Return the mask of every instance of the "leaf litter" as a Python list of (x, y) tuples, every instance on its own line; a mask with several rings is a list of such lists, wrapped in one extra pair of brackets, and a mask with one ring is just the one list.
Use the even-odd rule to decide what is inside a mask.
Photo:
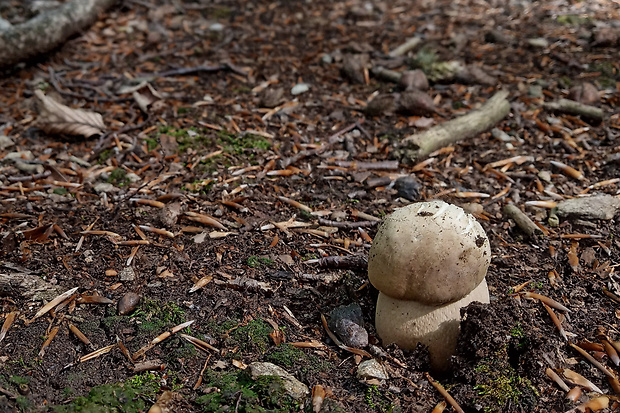
[[(174, 388), (185, 400), (179, 411), (198, 411), (216, 383), (212, 373), (224, 366), (227, 373), (259, 361), (274, 361), (314, 390), (306, 403), (316, 412), (337, 406), (346, 411), (431, 411), (445, 400), (455, 409), (497, 411), (611, 411), (617, 408), (618, 295), (619, 228), (613, 216), (592, 217), (585, 208), (568, 217), (557, 212), (563, 201), (605, 194), (618, 199), (618, 81), (612, 22), (619, 11), (603, 1), (491, 6), (491, 2), (430, 2), (413, 9), (408, 2), (282, 3), (204, 4), (162, 1), (129, 1), (123, 9), (113, 9), (89, 31), (37, 65), (24, 67), (2, 78), (0, 129), (18, 148), (2, 148), (1, 228), (3, 261), (35, 273), (44, 287), (68, 292), (45, 304), (20, 293), (25, 287), (3, 286), (2, 358), (9, 375), (29, 377), (31, 390), (27, 397), (33, 407), (71, 403), (62, 388), (84, 396), (92, 386), (136, 380), (136, 360), (152, 368), (165, 390)], [(383, 348), (373, 326), (376, 292), (367, 281), (364, 261), (381, 217), (416, 198), (399, 192), (396, 180), (411, 175), (419, 181), (418, 200), (443, 199), (472, 210), (491, 238), (493, 257), (488, 279), (493, 301), (487, 308), (474, 304), (464, 310), (462, 333), (451, 373), (431, 372), (424, 348), (406, 354), (394, 347)], [(322, 314), (352, 302), (360, 304), (371, 343), (364, 349), (349, 348), (323, 327)], [(454, 120), (490, 108), (490, 125), (420, 151), (420, 136), (432, 136)], [(352, 373), (362, 357), (372, 356), (390, 369), (390, 379), (369, 383), (358, 381)], [(499, 89), (508, 92), (509, 114), (503, 113), (491, 98)], [(158, 300), (164, 320), (145, 315), (149, 300)], [(129, 293), (136, 295), (119, 316), (114, 304)], [(20, 389), (7, 380), (2, 392), (14, 401)], [(23, 104), (31, 95), (40, 102), (40, 113)], [(585, 392), (570, 394), (559, 375)], [(291, 359), (284, 356), (291, 347), (301, 352)], [(233, 404), (252, 403), (239, 397)]]

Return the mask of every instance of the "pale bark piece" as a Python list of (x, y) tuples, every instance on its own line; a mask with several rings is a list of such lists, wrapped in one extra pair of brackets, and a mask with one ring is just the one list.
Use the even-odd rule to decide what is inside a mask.
[(398, 84), (402, 76), (400, 72), (379, 66), (375, 66), (377, 67), (373, 67), (372, 72), (373, 76), (383, 80), (393, 82)]
[(5, 297), (17, 298), (38, 301), (48, 301), (62, 293), (63, 289), (46, 281), (35, 275), (20, 272), (18, 273), (8, 273), (0, 274), (0, 296)]
[(434, 127), (421, 133), (408, 136), (399, 144), (403, 162), (413, 162), (428, 155), (438, 149), (477, 135), (493, 127), (510, 112), (510, 105), (507, 99), (508, 91), (499, 91), (479, 108), (459, 117)]
[(78, 109), (74, 109), (58, 102), (51, 97), (47, 96), (40, 90), (36, 90), (35, 95), (39, 100), (39, 116), (36, 123), (38, 127), (47, 133), (54, 134), (79, 135), (87, 138), (96, 135), (102, 134), (105, 129), (105, 125), (101, 114), (95, 112)]
[(432, 367), (439, 370), (446, 370), (450, 364), (450, 357), (455, 354), (460, 326), (460, 309), (475, 301), (486, 303), (490, 302), (487, 284), (484, 279), (473, 291), (457, 302), (441, 306), (426, 305), (415, 301), (399, 300), (388, 296), (380, 292), (377, 301), (375, 325), (379, 336), (385, 345), (393, 343), (406, 350), (414, 350), (419, 342), (428, 346)]
[(407, 39), (407, 41), (397, 47), (388, 54), (391, 58), (407, 55), (406, 54), (410, 51), (416, 48), (420, 44), (422, 43), (422, 39), (419, 37), (414, 37)]
[(68, 38), (86, 28), (96, 20), (99, 14), (114, 4), (118, 0), (72, 0), (52, 10), (43, 13), (24, 23), (10, 27), (6, 30), (0, 32), (0, 67), (7, 67), (50, 51), (64, 43)]
[(604, 119), (604, 113), (602, 109), (592, 106), (587, 105), (568, 99), (561, 99), (556, 102), (545, 103), (544, 107), (549, 110), (556, 112), (579, 116), (592, 121), (599, 123)]
[(529, 237), (534, 237), (537, 235), (542, 234), (542, 230), (524, 213), (516, 206), (512, 204), (507, 204), (503, 209), (504, 214), (509, 218), (513, 219), (518, 227)]

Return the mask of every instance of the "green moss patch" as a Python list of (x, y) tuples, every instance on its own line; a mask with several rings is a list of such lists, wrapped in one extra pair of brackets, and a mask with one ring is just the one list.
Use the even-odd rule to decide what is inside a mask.
[(281, 344), (270, 349), (266, 352), (264, 359), (286, 369), (292, 368), (302, 376), (315, 377), (318, 372), (330, 370), (331, 365), (330, 363), (312, 354), (307, 354), (303, 351), (289, 344)]
[(269, 345), (269, 335), (274, 329), (267, 323), (260, 319), (250, 320), (246, 325), (241, 325), (230, 332), (227, 341), (226, 339), (227, 344), (238, 346), (241, 352), (253, 352), (264, 353)]
[(520, 406), (525, 411), (531, 411), (536, 402), (538, 393), (530, 381), (526, 378), (519, 376), (512, 366), (507, 362), (508, 358), (506, 352), (506, 348), (502, 348), (492, 357), (481, 361), (475, 368), (476, 378), (477, 383), (474, 387), (480, 397), (479, 402), (483, 407), (485, 413), (499, 413), (505, 411), (511, 406)]
[(394, 413), (401, 412), (401, 409), (393, 404), (383, 391), (379, 389), (377, 385), (373, 385), (368, 387), (365, 394), (365, 401), (370, 410), (373, 411), (383, 413)]
[(51, 411), (55, 413), (75, 413), (79, 412), (88, 413), (137, 413), (145, 411), (147, 405), (141, 394), (141, 389), (132, 387), (132, 385), (125, 383), (126, 384), (103, 385), (92, 388), (88, 395), (79, 397), (74, 400), (68, 405), (51, 407)]
[(111, 172), (109, 177), (107, 180), (107, 182), (120, 187), (127, 185), (129, 183), (129, 179), (127, 177), (127, 172), (122, 168), (116, 168)]
[(271, 259), (254, 255), (251, 256), (247, 258), (247, 265), (252, 268), (258, 268), (264, 266), (270, 266), (275, 262)]
[(138, 308), (132, 313), (131, 318), (137, 318), (139, 322), (139, 326), (143, 330), (155, 332), (162, 331), (168, 328), (186, 322), (185, 312), (175, 303), (171, 302), (165, 302), (144, 298), (141, 302)]
[(271, 143), (263, 137), (250, 134), (235, 135), (224, 131), (218, 131), (218, 142), (223, 148), (224, 152), (231, 154), (238, 155), (252, 149), (266, 150), (271, 147)]
[(247, 371), (218, 372), (207, 370), (203, 378), (204, 387), (209, 393), (197, 398), (195, 402), (203, 412), (214, 413), (238, 411), (242, 412), (265, 413), (270, 412), (275, 413), (297, 411), (298, 407), (295, 401), (285, 392), (281, 378), (274, 376), (263, 376), (253, 380)]

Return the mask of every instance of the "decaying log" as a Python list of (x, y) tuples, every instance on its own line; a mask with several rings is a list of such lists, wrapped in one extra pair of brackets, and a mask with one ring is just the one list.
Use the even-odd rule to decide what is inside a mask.
[(56, 8), (43, 13), (21, 24), (8, 27), (0, 32), (0, 67), (7, 67), (50, 51), (61, 45), (70, 37), (87, 27), (95, 21), (100, 13), (116, 2), (118, 0), (71, 0)]
[(587, 105), (568, 99), (561, 99), (556, 102), (545, 103), (544, 107), (549, 110), (556, 112), (580, 116), (595, 122), (599, 123), (603, 120), (604, 114), (602, 109), (592, 106)]
[(411, 163), (428, 155), (438, 149), (479, 134), (493, 127), (509, 113), (510, 105), (507, 99), (508, 91), (499, 91), (479, 108), (459, 117), (441, 124), (421, 133), (411, 135), (403, 139), (395, 153), (400, 154), (404, 163)]
[(0, 273), (0, 297), (8, 297), (16, 299), (24, 299), (36, 301), (49, 301), (63, 292), (63, 289), (44, 280), (37, 276), (27, 273), (17, 272), (15, 273)]

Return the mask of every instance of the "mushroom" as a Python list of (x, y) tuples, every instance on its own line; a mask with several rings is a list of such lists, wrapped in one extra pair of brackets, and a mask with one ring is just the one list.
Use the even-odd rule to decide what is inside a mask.
[(489, 296), (485, 277), (491, 258), (489, 241), (481, 225), (461, 208), (441, 201), (418, 202), (399, 209), (387, 217), (379, 229), (369, 253), (368, 272), (370, 282), (380, 291), (377, 303), (375, 324), (378, 334), (385, 344), (395, 343), (403, 349), (412, 350), (420, 343), (428, 346), (433, 368), (443, 371), (449, 367), (450, 357), (455, 352), (460, 322), (460, 309), (475, 301), (489, 304)]

